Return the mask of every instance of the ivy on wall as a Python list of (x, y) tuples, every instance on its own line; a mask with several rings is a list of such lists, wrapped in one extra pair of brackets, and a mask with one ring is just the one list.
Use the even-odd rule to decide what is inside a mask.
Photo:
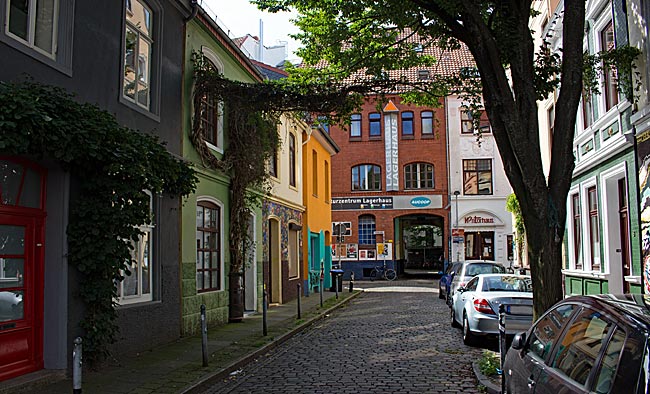
[(84, 334), (85, 361), (99, 361), (108, 355), (108, 346), (115, 341), (118, 330), (116, 323), (116, 283), (123, 279), (122, 273), (130, 274), (128, 267), (132, 261), (132, 250), (140, 235), (139, 225), (151, 222), (148, 192), (175, 195), (187, 195), (194, 190), (197, 180), (193, 169), (169, 153), (155, 136), (139, 133), (119, 125), (111, 114), (93, 105), (75, 101), (72, 95), (62, 89), (28, 81), (19, 83), (0, 83), (0, 153), (54, 159), (78, 181), (78, 190), (70, 204), (70, 214), (67, 234), (69, 263), (80, 272), (78, 295), (85, 306), (84, 315), (79, 324)]

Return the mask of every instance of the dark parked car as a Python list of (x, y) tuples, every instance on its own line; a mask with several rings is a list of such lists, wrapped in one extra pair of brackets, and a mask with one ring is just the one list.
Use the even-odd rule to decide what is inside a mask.
[(572, 296), (558, 303), (537, 320), (527, 332), (516, 335), (506, 356), (504, 365), (505, 387), (507, 393), (551, 393), (555, 394), (576, 393), (647, 393), (650, 386), (650, 357), (648, 339), (650, 332), (650, 299), (647, 295), (620, 295)]
[(462, 264), (461, 262), (454, 262), (449, 264), (441, 277), (439, 281), (439, 299), (445, 299), (449, 293), (451, 284), (454, 274), (458, 271)]

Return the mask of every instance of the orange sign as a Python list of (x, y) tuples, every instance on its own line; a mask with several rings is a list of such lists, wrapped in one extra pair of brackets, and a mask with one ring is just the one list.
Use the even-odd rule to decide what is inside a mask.
[(452, 229), (452, 236), (455, 237), (464, 237), (464, 229)]

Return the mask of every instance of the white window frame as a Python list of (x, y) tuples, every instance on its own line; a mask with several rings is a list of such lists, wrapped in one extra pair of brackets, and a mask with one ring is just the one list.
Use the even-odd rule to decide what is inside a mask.
[[(224, 250), (225, 249), (224, 242), (225, 234), (224, 236), (225, 214), (225, 204), (212, 196), (202, 195), (197, 197), (194, 208), (195, 216), (196, 218), (196, 211), (199, 202), (204, 201), (212, 203), (220, 207), (221, 213), (218, 224), (220, 229), (220, 241), (221, 247), (219, 251), (220, 259), (220, 264), (219, 269), (221, 273), (220, 277), (219, 290), (213, 290), (199, 293), (197, 288), (197, 294), (205, 294), (225, 291), (225, 282), (224, 259), (225, 255)], [(194, 241), (194, 246), (193, 257), (197, 255), (196, 243)], [(194, 223), (194, 231), (196, 231), (196, 223)], [(196, 266), (193, 271), (196, 275)]]
[[(594, 52), (597, 53), (602, 50), (601, 36), (601, 32), (610, 21), (613, 23), (613, 15), (610, 1), (600, 13), (594, 23), (593, 28), (591, 31), (594, 45)], [(609, 111), (606, 110), (606, 101), (604, 83), (605, 85), (605, 78), (604, 73), (601, 73), (598, 83), (599, 83), (600, 95), (599, 93), (597, 102), (598, 108), (598, 117), (593, 119), (595, 124), (598, 119), (603, 117), (607, 112), (615, 111), (617, 107), (623, 100), (620, 99), (620, 91), (619, 94), (619, 103), (612, 106)]]
[[(576, 237), (573, 224), (574, 217), (573, 213), (572, 198), (573, 195), (578, 194), (578, 200), (580, 204), (580, 225), (581, 229), (584, 229), (583, 218), (582, 197), (579, 185), (574, 185), (569, 191), (567, 201), (567, 226), (569, 238), (568, 243), (569, 270), (576, 271), (583, 271), (585, 266), (583, 260), (583, 268), (580, 270), (576, 269), (577, 262), (575, 258)], [(581, 244), (577, 246), (581, 251), (580, 255), (584, 256), (584, 242), (581, 242)], [(582, 233), (581, 241), (584, 241), (584, 230)]]
[[(122, 74), (121, 83), (121, 87), (122, 97), (126, 100), (147, 111), (151, 110), (153, 98), (152, 83), (150, 78), (151, 74), (151, 70), (153, 66), (155, 41), (154, 37), (157, 20), (155, 13), (151, 6), (146, 1), (140, 0), (131, 0), (131, 2), (136, 1), (140, 3), (145, 9), (149, 11), (151, 23), (149, 35), (145, 34), (139, 27), (128, 20), (128, 16), (132, 14), (132, 10), (127, 10), (129, 15), (125, 14), (124, 23), (124, 50), (122, 56), (126, 58), (126, 29), (136, 32), (136, 46), (133, 54), (134, 60), (134, 81), (136, 88), (134, 91), (134, 98), (129, 97), (126, 93), (124, 82), (126, 77)], [(140, 82), (144, 83), (148, 92), (148, 101), (146, 105), (142, 104), (138, 99), (139, 85)], [(140, 55), (140, 41), (141, 39), (148, 43), (149, 47), (149, 60)], [(144, 59), (145, 67), (141, 69), (140, 64), (141, 59)], [(126, 64), (123, 59), (122, 73), (124, 73)]]
[(141, 256), (143, 235), (140, 236), (138, 242), (134, 244), (134, 249), (132, 252), (132, 257), (139, 266), (137, 273), (137, 290), (135, 295), (124, 296), (124, 284), (128, 277), (124, 271), (120, 272), (126, 278), (117, 284), (120, 288), (119, 296), (116, 301), (121, 305), (125, 305), (138, 303), (149, 302), (153, 300), (154, 284), (153, 280), (154, 262), (154, 242), (153, 238), (155, 225), (153, 219), (154, 210), (153, 197), (151, 191), (143, 191), (149, 196), (150, 206), (150, 214), (152, 218), (152, 223), (138, 226), (138, 228), (149, 240), (148, 246), (149, 280), (149, 294), (142, 294), (143, 277), (142, 272), (143, 261), (139, 261), (139, 256)]
[(26, 40), (14, 34), (9, 31), (10, 6), (11, 2), (8, 0), (6, 2), (5, 31), (6, 35), (22, 43), (28, 47), (40, 53), (49, 58), (54, 59), (56, 58), (58, 38), (59, 10), (59, 0), (54, 0), (54, 11), (52, 27), (52, 53), (48, 53), (48, 52), (35, 45), (36, 17), (36, 8), (37, 0), (28, 0), (29, 6), (28, 17), (27, 36)]
[[(607, 170), (600, 173), (600, 184), (603, 191), (601, 199), (602, 215), (602, 219), (599, 217), (603, 229), (612, 229), (612, 231), (602, 231), (603, 253), (604, 258), (601, 259), (604, 274), (610, 274), (610, 261), (617, 261), (621, 254), (612, 243), (616, 241), (620, 244), (619, 218), (618, 205), (618, 180), (622, 177), (627, 180), (626, 162), (622, 162)], [(628, 205), (628, 226), (629, 226), (630, 214)], [(629, 227), (627, 234), (631, 234)], [(608, 181), (614, 180), (614, 183)]]
[[(218, 111), (216, 128), (215, 132), (217, 133), (215, 146), (212, 142), (204, 141), (209, 148), (222, 154), (224, 153), (224, 123), (223, 118), (224, 104), (221, 100), (217, 105), (217, 109)], [(223, 73), (225, 68), (223, 63), (217, 54), (213, 50), (206, 46), (202, 46), (201, 49), (202, 54), (210, 61), (219, 73)]]
[[(601, 271), (593, 271), (592, 265), (593, 259), (591, 251), (591, 239), (589, 202), (588, 189), (592, 187), (596, 187), (596, 194), (599, 201), (600, 199), (601, 189), (597, 184), (596, 177), (592, 177), (580, 185), (581, 220), (585, 233), (583, 238), (586, 242), (582, 242), (584, 260), (583, 263), (583, 271), (600, 275)], [(603, 243), (602, 236), (602, 213), (599, 209), (599, 230), (600, 242)], [(603, 266), (603, 257), (601, 253), (600, 260), (602, 268)]]
[[(300, 230), (295, 230), (291, 229), (291, 224), (294, 224), (300, 226), (300, 224), (294, 221), (290, 221), (287, 229), (288, 233), (287, 245), (288, 253), (288, 269), (289, 279), (295, 279), (300, 277), (301, 270), (300, 267), (300, 260), (299, 256), (300, 248)], [(295, 236), (295, 245), (292, 245), (292, 236)]]

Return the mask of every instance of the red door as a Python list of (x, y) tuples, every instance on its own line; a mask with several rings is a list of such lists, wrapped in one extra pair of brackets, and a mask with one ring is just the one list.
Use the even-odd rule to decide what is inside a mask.
[(42, 368), (42, 328), (43, 302), (42, 298), (43, 276), (40, 252), (41, 247), (36, 244), (42, 245), (42, 218), (0, 214), (0, 381)]
[(43, 368), (43, 292), (44, 282), (43, 264), (45, 180), (45, 171), (33, 163), (22, 159), (0, 156), (0, 381), (8, 379)]

